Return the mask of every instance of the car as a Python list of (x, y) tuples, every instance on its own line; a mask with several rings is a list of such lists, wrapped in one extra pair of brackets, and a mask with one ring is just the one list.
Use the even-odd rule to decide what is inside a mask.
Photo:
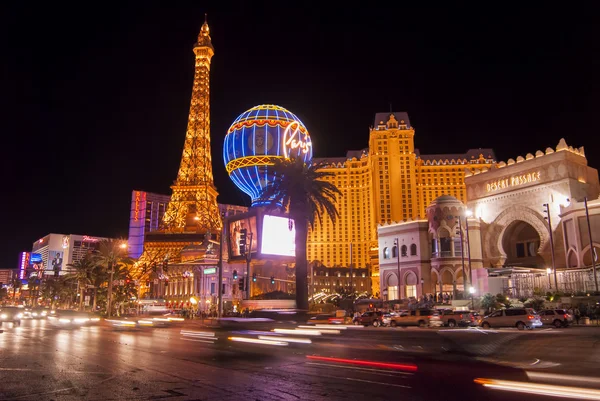
[(100, 321), (100, 317), (92, 313), (88, 312), (79, 311), (71, 310), (57, 310), (55, 313), (48, 317), (48, 321), (53, 325), (59, 327), (70, 327), (68, 328), (86, 326), (96, 324)]
[(42, 307), (36, 307), (29, 309), (28, 313), (30, 318), (33, 319), (43, 319), (47, 317), (47, 316), (51, 314), (51, 312), (50, 308)]
[(510, 308), (508, 309), (504, 309), (498, 310), (480, 319), (479, 324), (482, 328), (512, 327), (516, 327), (520, 330), (531, 329), (542, 326), (542, 321), (532, 308)]
[(14, 325), (19, 326), (24, 315), (24, 308), (20, 307), (8, 306), (0, 307), (0, 326), (5, 322), (12, 322)]
[(399, 326), (411, 326), (428, 327), (441, 325), (441, 320), (437, 311), (429, 309), (416, 309), (418, 310), (402, 311), (399, 315), (391, 317), (390, 322), (390, 326), (394, 327)]
[(373, 325), (374, 327), (378, 327), (383, 325), (383, 312), (377, 311), (366, 311), (361, 316), (354, 320), (354, 324), (359, 325), (368, 326)]
[(537, 313), (544, 325), (552, 325), (557, 328), (566, 327), (573, 323), (574, 317), (565, 310), (563, 309), (546, 309)]
[(444, 326), (453, 327), (463, 327), (472, 326), (476, 325), (476, 320), (474, 314), (468, 311), (456, 311), (449, 309), (439, 311), (441, 321)]
[(335, 318), (335, 314), (318, 314), (314, 316), (313, 316), (308, 319), (307, 324), (329, 324), (331, 319)]

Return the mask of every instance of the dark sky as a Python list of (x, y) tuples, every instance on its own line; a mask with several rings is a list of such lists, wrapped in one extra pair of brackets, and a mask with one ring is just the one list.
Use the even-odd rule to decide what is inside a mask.
[(194, 57), (192, 49), (206, 11), (215, 50), (211, 74), (211, 101), (213, 165), (220, 203), (248, 204), (248, 198), (230, 182), (223, 166), (221, 147), (227, 128), (241, 112), (261, 103), (277, 103), (298, 115), (310, 130), (316, 157), (345, 155), (346, 150), (367, 147), (368, 131), (376, 112), (407, 111), (416, 130), (416, 146), (424, 153), (460, 153), (470, 148), (493, 147), (500, 161), (556, 145), (562, 136), (573, 146), (585, 146), (590, 166), (600, 168), (599, 129), (599, 31), (593, 2), (579, 8), (568, 3), (545, 2), (523, 8), (520, 3), (498, 2), (498, 9), (479, 3), (422, 8), (365, 1), (355, 8), (348, 2), (295, 2), (240, 2), (168, 2), (156, 3), (145, 1), (112, 8), (104, 3), (47, 3), (14, 2), (0, 13), (4, 48), (1, 61), (2, 202), (4, 215), (0, 248), (0, 268), (16, 268), (18, 252), (31, 249), (33, 241), (51, 232), (126, 238), (132, 189), (170, 194), (169, 186), (176, 176), (184, 140), (192, 85)]

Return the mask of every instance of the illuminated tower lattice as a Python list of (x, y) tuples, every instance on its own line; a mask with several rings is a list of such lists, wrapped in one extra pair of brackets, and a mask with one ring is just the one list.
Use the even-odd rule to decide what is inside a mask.
[(214, 49), (212, 45), (207, 22), (205, 20), (193, 49), (195, 56), (195, 73), (184, 148), (177, 178), (172, 186), (172, 195), (163, 219), (165, 231), (174, 231), (219, 232), (222, 224), (217, 203), (217, 193), (213, 180), (212, 164), (210, 146), (210, 103), (209, 99), (210, 91), (209, 78), (211, 58), (214, 54)]

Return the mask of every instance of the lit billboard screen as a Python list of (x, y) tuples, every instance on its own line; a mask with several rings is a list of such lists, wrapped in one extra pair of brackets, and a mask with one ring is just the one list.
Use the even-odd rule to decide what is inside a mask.
[(256, 245), (258, 240), (257, 235), (256, 216), (251, 216), (239, 220), (231, 221), (229, 224), (230, 241), (231, 257), (241, 257), (239, 247), (239, 243), (242, 229), (247, 229), (247, 243), (250, 247), (252, 254), (258, 250)]
[(46, 274), (59, 274), (63, 267), (63, 251), (49, 251), (48, 261), (49, 267), (46, 272)]
[(290, 218), (268, 215), (264, 215), (263, 220), (261, 244), (261, 254), (267, 255), (286, 256), (295, 256), (295, 224)]

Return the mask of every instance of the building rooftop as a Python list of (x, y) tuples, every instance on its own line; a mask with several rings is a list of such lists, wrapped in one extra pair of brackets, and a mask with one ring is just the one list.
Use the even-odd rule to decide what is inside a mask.
[(375, 128), (380, 125), (386, 125), (391, 115), (393, 114), (395, 118), (401, 125), (403, 120), (405, 125), (409, 128), (411, 127), (409, 119), (407, 112), (385, 112), (381, 113), (376, 113), (373, 126)]
[(493, 149), (489, 148), (479, 148), (477, 149), (470, 149), (463, 154), (436, 154), (424, 155), (420, 154), (419, 149), (415, 149), (415, 153), (419, 159), (420, 158), (425, 161), (444, 160), (464, 160), (462, 159), (473, 160), (478, 159), (481, 154), (486, 159), (491, 159), (495, 161), (496, 159)]

